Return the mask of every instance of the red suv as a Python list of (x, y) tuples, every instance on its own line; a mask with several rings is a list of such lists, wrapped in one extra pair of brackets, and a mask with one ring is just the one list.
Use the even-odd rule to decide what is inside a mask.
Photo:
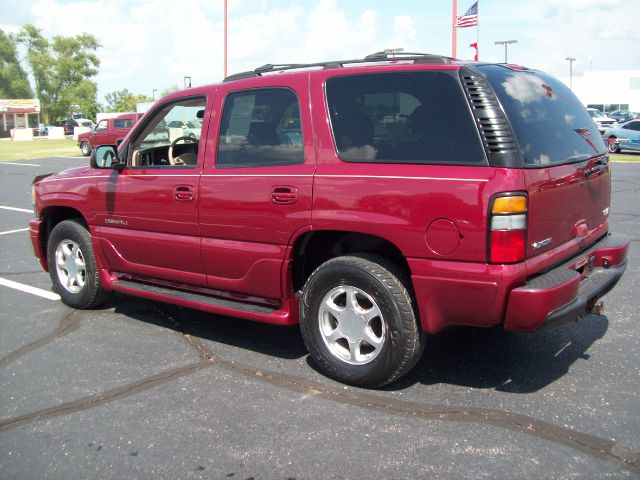
[[(545, 73), (514, 66), (466, 62), (420, 53), (391, 58), (381, 53), (363, 59), (304, 65), (269, 65), (227, 78), (222, 84), (193, 88), (171, 94), (157, 103), (118, 146), (97, 147), (88, 166), (67, 170), (34, 182), (37, 218), (29, 224), (34, 251), (66, 304), (79, 308), (94, 308), (116, 291), (211, 312), (281, 325), (299, 324), (312, 358), (326, 374), (347, 383), (370, 387), (384, 385), (402, 376), (418, 361), (427, 335), (455, 324), (532, 331), (579, 319), (595, 309), (599, 298), (614, 286), (626, 268), (628, 239), (609, 233), (610, 171), (605, 144), (587, 111), (566, 86)], [(201, 130), (194, 136), (180, 128), (167, 128), (175, 121), (195, 124)]]

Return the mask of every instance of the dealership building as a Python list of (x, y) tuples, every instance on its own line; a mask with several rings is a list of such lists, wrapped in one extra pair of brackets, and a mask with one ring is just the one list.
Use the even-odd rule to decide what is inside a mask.
[(40, 117), (40, 103), (39, 99), (0, 99), (0, 137), (7, 137), (11, 135), (11, 130), (15, 128), (19, 129), (26, 128), (33, 128), (38, 126)]
[(574, 73), (570, 81), (570, 77), (558, 77), (567, 85), (572, 85), (572, 89), (585, 106), (597, 108), (602, 111), (611, 112), (617, 110), (627, 110), (640, 112), (640, 70), (610, 70), (608, 71), (588, 71)]

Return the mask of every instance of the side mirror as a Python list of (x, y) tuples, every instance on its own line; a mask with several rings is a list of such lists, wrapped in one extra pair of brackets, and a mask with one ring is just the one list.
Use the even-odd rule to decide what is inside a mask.
[(94, 148), (90, 160), (90, 164), (92, 168), (122, 170), (126, 165), (120, 161), (117, 152), (116, 147), (112, 145), (102, 145)]

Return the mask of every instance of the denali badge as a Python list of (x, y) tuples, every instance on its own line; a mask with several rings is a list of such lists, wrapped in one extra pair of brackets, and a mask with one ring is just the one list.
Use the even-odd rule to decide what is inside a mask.
[(107, 224), (110, 224), (127, 225), (127, 221), (126, 220), (116, 219), (107, 218), (103, 221)]
[(537, 249), (544, 247), (550, 244), (552, 240), (551, 236), (547, 238), (537, 242), (532, 243), (532, 247), (534, 250)]

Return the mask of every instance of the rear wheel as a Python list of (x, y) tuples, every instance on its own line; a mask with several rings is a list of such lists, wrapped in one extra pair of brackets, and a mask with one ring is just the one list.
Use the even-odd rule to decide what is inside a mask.
[(620, 147), (616, 137), (612, 136), (608, 138), (608, 151), (611, 153), (619, 153), (620, 151)]
[(92, 150), (91, 145), (87, 142), (86, 141), (81, 143), (81, 151), (84, 156), (88, 156), (91, 154)]
[(110, 299), (111, 293), (104, 290), (101, 284), (89, 233), (85, 227), (75, 220), (65, 220), (56, 225), (49, 236), (48, 245), (48, 265), (51, 278), (64, 303), (73, 307), (83, 309), (95, 307)]
[(378, 387), (392, 382), (408, 372), (419, 359), (424, 343), (414, 312), (412, 299), (406, 287), (403, 274), (394, 264), (379, 256), (363, 254), (339, 257), (323, 263), (308, 279), (303, 290), (301, 306), (301, 330), (306, 345), (312, 357), (326, 375), (343, 382), (365, 387)]

